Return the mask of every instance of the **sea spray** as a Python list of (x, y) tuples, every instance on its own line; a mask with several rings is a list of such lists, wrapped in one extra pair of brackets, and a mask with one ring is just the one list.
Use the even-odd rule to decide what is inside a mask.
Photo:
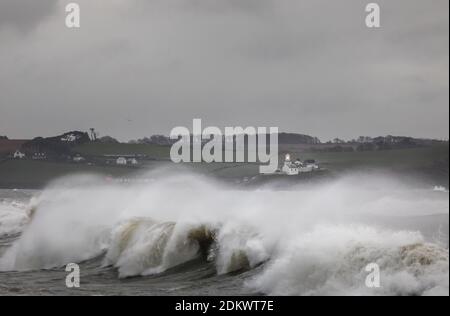
[[(79, 262), (104, 255), (103, 265), (116, 267), (121, 277), (157, 274), (196, 258), (201, 258), (214, 264), (217, 274), (224, 274), (252, 269), (263, 264), (247, 286), (263, 293), (304, 295), (325, 294), (377, 294), (420, 295), (448, 293), (448, 238), (448, 196), (419, 191), (393, 179), (369, 176), (350, 176), (324, 184), (297, 187), (293, 186), (287, 191), (276, 190), (267, 186), (257, 190), (238, 190), (210, 179), (183, 172), (173, 173), (165, 171), (150, 172), (146, 177), (154, 180), (146, 184), (125, 186), (107, 184), (100, 178), (89, 176), (71, 177), (55, 182), (40, 195), (28, 224), (23, 227), (22, 235), (0, 259), (0, 270), (35, 270), (62, 266), (70, 262)], [(416, 229), (393, 227), (392, 222), (412, 218), (421, 224), (427, 215), (440, 215), (447, 219), (443, 228), (446, 241), (444, 245), (434, 244)], [(379, 263), (382, 273), (382, 289), (369, 289), (364, 286), (365, 265), (372, 262)]]
[(28, 209), (25, 204), (14, 201), (0, 201), (0, 237), (12, 235), (16, 234), (21, 232), (29, 221), (30, 218), (28, 213)]
[[(269, 263), (263, 273), (247, 284), (252, 288), (273, 295), (424, 295), (432, 293), (443, 295), (448, 295), (448, 272), (449, 258), (448, 250), (436, 245), (425, 243), (421, 234), (417, 232), (378, 230), (370, 227), (358, 225), (328, 226), (316, 226), (312, 232), (300, 235), (295, 239), (287, 242), (277, 255), (276, 259)], [(368, 288), (365, 284), (366, 272), (364, 268), (371, 263), (375, 263), (381, 268), (381, 288)]]

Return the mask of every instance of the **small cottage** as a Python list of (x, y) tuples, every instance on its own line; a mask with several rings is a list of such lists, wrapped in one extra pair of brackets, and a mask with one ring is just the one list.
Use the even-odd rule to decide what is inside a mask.
[(47, 157), (45, 153), (37, 152), (33, 154), (32, 159), (35, 160), (46, 160), (47, 158)]
[(15, 160), (16, 159), (22, 159), (26, 157), (26, 155), (18, 150), (16, 150), (13, 156)]
[(127, 159), (123, 157), (119, 157), (118, 159), (117, 157), (116, 164), (119, 165), (127, 165)]
[(78, 155), (74, 157), (73, 160), (74, 162), (79, 163), (84, 162), (85, 160), (85, 158), (81, 156)]
[(132, 165), (137, 165), (138, 163), (137, 159), (133, 158), (129, 159), (128, 158), (128, 163)]

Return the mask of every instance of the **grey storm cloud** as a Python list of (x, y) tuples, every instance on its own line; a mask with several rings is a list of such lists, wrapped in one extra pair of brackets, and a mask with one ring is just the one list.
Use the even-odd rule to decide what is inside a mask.
[(244, 0), (246, 1), (238, 0), (212, 0), (208, 1), (202, 0), (182, 0), (182, 8), (195, 10), (200, 11), (208, 11), (214, 13), (219, 13), (229, 12), (234, 13), (239, 11), (244, 12), (251, 14), (257, 14), (268, 9), (270, 9), (276, 6), (275, 2), (271, 0)]
[[(381, 6), (381, 29), (369, 29), (364, 25), (366, 1), (282, 0), (79, 0), (81, 11), (81, 29), (66, 29), (64, 5), (71, 1), (57, 0), (23, 1), (1, 0), (0, 8), (0, 133), (16, 137), (30, 137), (38, 135), (53, 135), (67, 130), (97, 128), (103, 135), (108, 134), (124, 140), (159, 133), (168, 134), (174, 126), (189, 126), (194, 118), (203, 118), (204, 124), (220, 126), (278, 126), (280, 130), (311, 134), (325, 140), (336, 137), (351, 138), (361, 135), (407, 135), (425, 137), (448, 138), (449, 41), (447, 0), (420, 0), (376, 1)], [(13, 29), (27, 30), (27, 36), (22, 36)]]
[(0, 28), (5, 27), (9, 27), (17, 29), (21, 31), (26, 31), (33, 28), (41, 21), (53, 13), (57, 3), (57, 0), (0, 0)]

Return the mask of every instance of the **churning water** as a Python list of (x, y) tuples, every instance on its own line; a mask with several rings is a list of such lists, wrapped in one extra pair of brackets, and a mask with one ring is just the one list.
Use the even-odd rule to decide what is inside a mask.
[[(324, 183), (290, 187), (286, 190), (275, 189), (269, 185), (244, 190), (203, 177), (186, 173), (169, 174), (161, 171), (148, 174), (154, 181), (144, 184), (126, 186), (106, 183), (103, 179), (89, 176), (59, 180), (43, 191), (0, 190), (0, 295), (28, 294), (47, 295), (55, 294), (94, 295), (243, 295), (247, 294), (276, 295), (449, 295), (449, 253), (448, 249), (449, 197), (447, 190), (419, 189), (392, 179), (359, 174)], [(65, 288), (65, 267), (69, 263), (79, 263), (81, 268), (81, 287), (76, 289)], [(370, 263), (377, 263), (381, 271), (381, 288), (367, 288), (365, 267)]]

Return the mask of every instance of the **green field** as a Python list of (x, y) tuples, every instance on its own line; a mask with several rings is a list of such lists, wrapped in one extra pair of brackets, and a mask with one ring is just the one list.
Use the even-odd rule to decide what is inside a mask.
[(0, 164), (0, 187), (7, 188), (36, 188), (41, 187), (56, 179), (67, 175), (86, 174), (109, 175), (119, 177), (135, 172), (135, 170), (124, 168), (119, 168), (111, 166), (90, 166), (85, 164), (61, 163), (43, 161), (23, 160), (10, 160)]
[[(39, 188), (59, 177), (76, 174), (95, 174), (116, 177), (133, 177), (138, 176), (148, 170), (164, 167), (169, 168), (179, 167), (168, 161), (170, 147), (145, 145), (113, 144), (88, 144), (76, 148), (77, 152), (87, 156), (117, 155), (121, 154), (126, 155), (136, 154), (145, 155), (151, 160), (143, 160), (138, 167), (107, 165), (94, 165), (59, 162), (24, 160), (9, 160), (0, 162), (0, 188)], [(428, 182), (448, 186), (449, 178), (449, 144), (442, 144), (429, 147), (394, 150), (358, 152), (330, 152), (306, 153), (291, 146), (280, 149), (280, 165), (284, 153), (289, 152), (294, 157), (298, 157), (302, 159), (315, 159), (331, 174), (336, 175), (347, 172), (363, 170), (390, 172), (394, 174), (405, 174), (420, 177)], [(187, 163), (182, 166), (196, 173), (226, 179), (240, 179), (254, 176), (258, 174), (258, 165), (241, 163)]]
[(332, 170), (347, 170), (357, 168), (381, 168), (389, 170), (404, 170), (422, 168), (432, 168), (438, 165), (447, 163), (444, 171), (448, 172), (449, 148), (448, 144), (440, 144), (429, 147), (376, 151), (354, 152), (332, 152), (302, 153), (293, 151), (294, 156), (298, 155), (302, 160), (307, 159), (315, 159)]
[(169, 159), (170, 151), (170, 147), (166, 146), (152, 145), (143, 144), (103, 143), (88, 143), (75, 147), (73, 151), (82, 155), (92, 156), (113, 155), (144, 155), (154, 159)]

